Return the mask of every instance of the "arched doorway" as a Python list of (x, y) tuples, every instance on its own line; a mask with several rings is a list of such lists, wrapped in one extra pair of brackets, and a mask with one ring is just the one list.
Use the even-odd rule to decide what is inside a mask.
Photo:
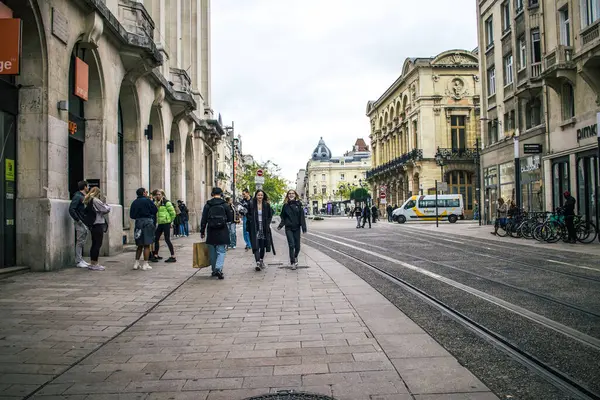
[(184, 191), (183, 187), (185, 186), (183, 180), (184, 179), (183, 172), (184, 168), (183, 161), (183, 150), (181, 144), (180, 131), (177, 123), (173, 123), (172, 125), (169, 144), (170, 170), (170, 199), (173, 201), (183, 199)]
[(148, 127), (151, 131), (151, 133), (148, 137), (148, 144), (149, 164), (148, 166), (149, 182), (148, 186), (150, 191), (157, 189), (164, 189), (165, 181), (165, 156), (167, 149), (163, 147), (164, 137), (164, 129), (160, 110), (157, 106), (153, 106), (150, 115), (150, 126)]
[(464, 204), (465, 215), (468, 219), (472, 217), (473, 208), (475, 197), (475, 190), (473, 182), (473, 173), (468, 171), (460, 170), (454, 170), (446, 173), (445, 179), (448, 184), (448, 192), (451, 194), (461, 194), (463, 198)]

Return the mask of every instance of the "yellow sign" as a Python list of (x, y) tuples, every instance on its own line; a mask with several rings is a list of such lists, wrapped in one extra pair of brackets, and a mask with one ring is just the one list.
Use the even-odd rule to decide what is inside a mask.
[(10, 159), (6, 159), (5, 162), (5, 179), (8, 181), (14, 181), (15, 179), (15, 169), (14, 160)]

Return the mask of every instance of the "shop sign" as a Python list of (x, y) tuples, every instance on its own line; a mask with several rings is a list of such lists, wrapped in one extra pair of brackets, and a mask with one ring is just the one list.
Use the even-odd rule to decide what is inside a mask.
[(0, 75), (18, 75), (20, 71), (21, 39), (21, 19), (5, 18), (7, 19), (0, 19), (0, 36), (2, 39), (0, 42)]
[(88, 183), (88, 187), (90, 190), (94, 187), (98, 187), (100, 190), (100, 179), (86, 179), (86, 180)]
[(80, 141), (85, 143), (85, 120), (71, 113), (69, 113), (68, 129), (69, 133), (69, 137)]
[(523, 146), (524, 154), (538, 154), (542, 153), (542, 144), (524, 144)]
[(578, 142), (584, 139), (592, 138), (597, 136), (597, 124), (593, 124), (579, 129), (577, 129), (577, 140)]
[(89, 67), (84, 61), (77, 57), (75, 59), (75, 95), (86, 101), (88, 100), (89, 76)]
[(5, 180), (8, 181), (14, 181), (15, 179), (15, 163), (13, 159), (7, 159), (9, 158), (5, 159)]

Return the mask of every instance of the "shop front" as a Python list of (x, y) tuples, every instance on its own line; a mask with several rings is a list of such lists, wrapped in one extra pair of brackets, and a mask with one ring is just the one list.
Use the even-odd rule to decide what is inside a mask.
[(484, 169), (484, 186), (485, 194), (482, 220), (488, 224), (493, 223), (496, 214), (498, 194), (498, 166), (491, 166)]
[(521, 194), (522, 208), (528, 212), (539, 212), (544, 210), (544, 203), (543, 180), (541, 165), (541, 160), (539, 154), (521, 159)]
[(16, 121), (18, 98), (18, 92), (13, 80), (0, 75), (0, 194), (0, 268), (14, 266), (16, 265), (16, 176), (16, 132), (17, 128)]

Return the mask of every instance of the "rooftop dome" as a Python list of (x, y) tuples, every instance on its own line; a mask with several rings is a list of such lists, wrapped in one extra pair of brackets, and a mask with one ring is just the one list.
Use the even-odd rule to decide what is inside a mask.
[(330, 150), (325, 143), (322, 137), (321, 138), (317, 146), (313, 152), (312, 156), (312, 160), (317, 161), (328, 161), (332, 158), (332, 154)]

